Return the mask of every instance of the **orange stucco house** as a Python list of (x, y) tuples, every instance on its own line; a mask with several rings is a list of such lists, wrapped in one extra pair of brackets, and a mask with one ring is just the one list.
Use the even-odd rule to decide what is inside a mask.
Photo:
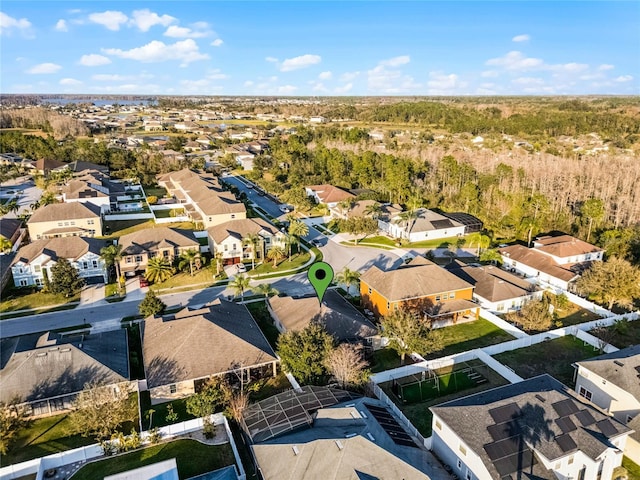
[(479, 316), (479, 306), (472, 299), (474, 286), (461, 279), (423, 257), (417, 257), (407, 265), (391, 271), (383, 271), (374, 266), (360, 276), (360, 290), (363, 306), (374, 312), (376, 316), (383, 316), (395, 310), (402, 309), (411, 310), (424, 314), (434, 329), (453, 324), (477, 320)]

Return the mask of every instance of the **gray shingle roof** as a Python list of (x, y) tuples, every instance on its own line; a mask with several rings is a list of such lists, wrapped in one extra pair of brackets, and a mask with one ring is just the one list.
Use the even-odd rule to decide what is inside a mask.
[(260, 218), (254, 218), (250, 219), (240, 219), (234, 220), (217, 225), (208, 229), (209, 236), (218, 244), (230, 236), (242, 241), (248, 234), (257, 234), (263, 230), (271, 235), (275, 235), (279, 233), (279, 229)]
[(122, 253), (125, 255), (132, 255), (147, 252), (156, 252), (160, 248), (191, 247), (199, 250), (199, 243), (193, 235), (193, 231), (173, 229), (166, 227), (156, 227), (141, 230), (120, 237), (118, 242), (122, 247)]
[(640, 400), (640, 344), (610, 353), (577, 362), (578, 365), (591, 371), (629, 393)]
[(217, 300), (213, 303), (196, 310), (184, 309), (174, 315), (166, 315), (162, 317), (148, 317), (140, 326), (141, 330), (144, 365), (149, 388), (210, 376), (234, 370), (239, 365), (246, 367), (278, 361), (273, 350), (245, 306), (230, 302)]
[(521, 245), (513, 245), (497, 250), (504, 257), (513, 260), (550, 275), (561, 280), (568, 282), (578, 277), (578, 274), (570, 269), (571, 265), (561, 265), (555, 262), (550, 256), (530, 248), (525, 247)]
[[(439, 417), (480, 457), (494, 478), (500, 478), (505, 474), (498, 471), (485, 448), (500, 438), (522, 438), (528, 446), (552, 461), (580, 450), (594, 460), (610, 446), (609, 439), (631, 432), (629, 428), (581, 400), (575, 393), (547, 374), (517, 383), (497, 388), (431, 407), (432, 412)], [(581, 411), (587, 411), (595, 421), (590, 423), (581, 421)], [(544, 478), (556, 478), (548, 473), (540, 471)], [(565, 424), (566, 420), (557, 421), (561, 418), (568, 418), (570, 422)], [(575, 448), (565, 448), (575, 443)], [(541, 462), (535, 468), (541, 469)], [(505, 416), (501, 414), (510, 409)]]
[(100, 218), (100, 207), (94, 205), (90, 203), (71, 202), (67, 203), (50, 204), (39, 208), (34, 212), (27, 223), (30, 224), (41, 222), (60, 221), (91, 218)]
[(65, 258), (71, 261), (76, 260), (88, 252), (100, 255), (100, 249), (107, 245), (106, 241), (92, 238), (72, 236), (73, 237), (60, 237), (37, 240), (20, 248), (12, 263), (13, 264), (20, 262), (27, 264), (43, 253), (47, 255), (54, 260), (61, 258)]

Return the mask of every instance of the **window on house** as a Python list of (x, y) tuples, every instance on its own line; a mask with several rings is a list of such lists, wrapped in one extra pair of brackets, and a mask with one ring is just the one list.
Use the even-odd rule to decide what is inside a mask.
[(497, 310), (499, 311), (503, 311), (504, 309), (504, 304), (500, 303), (499, 305), (498, 303)]
[(69, 226), (69, 222), (64, 222), (64, 226)]
[(82, 267), (83, 269), (87, 269), (88, 267), (88, 262), (84, 261), (82, 263)]
[(372, 289), (370, 286), (368, 289), (368, 294), (372, 294)]
[(387, 302), (387, 309), (390, 309), (390, 302)]
[(175, 394), (177, 392), (177, 388), (176, 384), (172, 384), (168, 387), (170, 388), (170, 392), (171, 394)]
[(165, 258), (169, 258), (169, 251), (166, 250), (161, 253), (163, 253), (163, 257)]
[(225, 252), (228, 251), (228, 246), (226, 243), (224, 246), (224, 250)]
[(232, 246), (232, 250), (234, 250), (235, 252), (237, 244), (235, 243), (233, 243)]
[(438, 303), (441, 299), (441, 296), (440, 295), (436, 295), (435, 299)]
[(570, 457), (569, 457), (568, 461), (568, 465), (571, 465), (573, 463), (574, 459), (574, 457), (572, 456)]
[(41, 266), (39, 265), (34, 265), (34, 270), (37, 274), (38, 273), (41, 271)]
[(87, 222), (88, 225), (94, 225), (94, 221), (93, 219), (89, 219)]
[(472, 475), (469, 469), (467, 467), (466, 471), (466, 475), (465, 476), (466, 480), (470, 480), (472, 479)]
[(70, 222), (71, 226), (75, 226), (75, 221), (72, 221)]
[(25, 280), (20, 280), (20, 286), (27, 286), (27, 281)]
[(92, 263), (92, 265), (94, 269), (97, 268), (98, 268), (98, 264), (97, 260), (93, 260)]
[(627, 415), (626, 418), (626, 423), (630, 423), (633, 419), (634, 418), (630, 415)]
[(231, 214), (231, 219), (235, 219), (236, 217), (236, 215), (235, 214)]
[(436, 429), (441, 430), (442, 430), (442, 426), (439, 420), (436, 420), (435, 425)]
[(135, 257), (135, 261), (137, 262), (141, 262), (142, 260), (142, 256), (140, 255), (136, 255)]
[(579, 394), (588, 400), (591, 401), (592, 397), (592, 392), (588, 390), (582, 386), (580, 386), (579, 390)]
[(465, 446), (461, 444), (459, 446), (459, 450), (462, 454), (466, 456), (467, 451)]
[(457, 462), (457, 467), (460, 471), (462, 468), (462, 463), (460, 459), (458, 459)]
[(455, 292), (451, 292), (449, 295), (449, 299), (451, 299), (455, 298)]

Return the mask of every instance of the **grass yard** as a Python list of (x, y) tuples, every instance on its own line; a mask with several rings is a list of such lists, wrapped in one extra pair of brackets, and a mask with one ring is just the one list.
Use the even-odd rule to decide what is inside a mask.
[(284, 372), (280, 371), (277, 376), (266, 379), (260, 380), (260, 385), (258, 389), (250, 394), (250, 401), (253, 403), (257, 402), (292, 388), (290, 383)]
[(442, 338), (442, 349), (425, 356), (425, 359), (437, 358), (454, 354), (507, 341), (514, 340), (513, 336), (483, 318), (481, 318), (475, 321), (447, 327), (435, 330)]
[(306, 252), (293, 254), (289, 262), (288, 257), (280, 261), (274, 269), (273, 265), (273, 261), (269, 261), (265, 258), (265, 262), (259, 265), (254, 269), (249, 272), (251, 276), (262, 275), (267, 275), (297, 269), (310, 260), (310, 254)]
[(622, 465), (627, 471), (629, 480), (640, 480), (640, 466), (632, 461), (628, 457), (624, 456), (623, 458)]
[[(453, 237), (449, 238), (446, 238), (430, 240), (426, 240), (418, 242), (408, 243), (403, 243), (401, 247), (408, 248), (447, 248), (451, 244), (457, 245), (459, 238), (457, 237)], [(383, 235), (379, 235), (375, 236), (370, 236), (358, 241), (358, 245), (365, 245), (369, 244), (386, 246), (391, 247), (396, 247), (396, 242), (395, 240)], [(353, 242), (347, 242), (347, 244), (353, 244)], [(466, 247), (466, 242), (462, 246), (462, 247)]]
[(106, 239), (111, 239), (118, 238), (123, 235), (132, 233), (149, 228), (162, 227), (190, 230), (194, 229), (193, 222), (177, 222), (159, 225), (156, 225), (152, 219), (147, 220), (142, 219), (140, 220), (128, 220), (106, 221), (104, 223), (104, 229), (105, 235), (97, 238)]
[(156, 185), (154, 186), (143, 186), (143, 189), (146, 197), (152, 196), (156, 196), (159, 199), (163, 198), (167, 193), (166, 189)]
[(557, 308), (554, 312), (559, 316), (555, 322), (556, 328), (578, 324), (600, 319), (601, 317), (592, 311), (583, 308), (575, 304), (569, 302), (569, 307), (562, 309)]
[[(187, 412), (186, 407), (186, 398), (176, 400), (160, 404), (152, 405), (151, 404), (149, 391), (145, 392), (141, 392), (141, 397), (142, 423), (144, 429), (149, 429), (151, 420), (151, 427), (160, 427), (193, 419), (195, 417)], [(177, 414), (177, 420), (171, 420), (166, 418), (169, 411), (168, 406), (171, 405), (175, 414)], [(149, 413), (153, 409), (153, 414)]]
[[(377, 350), (372, 353), (371, 358), (368, 359), (372, 373), (376, 373), (400, 367), (401, 365), (400, 356), (392, 349), (389, 347)], [(409, 356), (405, 356), (405, 364), (413, 363)]]
[(640, 320), (634, 321), (620, 321), (608, 327), (604, 327), (591, 330), (589, 333), (604, 340), (620, 349), (628, 347), (637, 344), (640, 338)]
[[(9, 289), (3, 293), (2, 301), (0, 303), (0, 313), (6, 313), (19, 310), (27, 309), (31, 309), (43, 307), (68, 304), (72, 302), (78, 302), (80, 299), (80, 293), (68, 298), (60, 294), (44, 293), (34, 288), (29, 287), (20, 289)], [(42, 309), (39, 313), (44, 313), (49, 310)], [(74, 308), (72, 305), (68, 307)]]
[(153, 284), (152, 289), (156, 291), (159, 290), (179, 288), (191, 285), (200, 284), (198, 288), (206, 288), (206, 284), (211, 285), (220, 280), (226, 278), (224, 272), (221, 270), (221, 275), (214, 279), (214, 275), (216, 271), (215, 266), (210, 265), (208, 259), (207, 262), (200, 270), (194, 270), (194, 276), (190, 275), (189, 271), (181, 272), (174, 275), (164, 282)]
[(235, 464), (233, 453), (229, 443), (222, 445), (205, 445), (194, 440), (178, 440), (141, 449), (119, 456), (87, 464), (73, 476), (73, 480), (93, 480), (170, 459), (176, 457), (179, 479), (185, 479), (224, 467)]
[(267, 309), (266, 304), (263, 300), (259, 302), (246, 303), (246, 306), (270, 344), (275, 350), (280, 333), (273, 323), (273, 321)]
[(583, 341), (573, 336), (569, 335), (526, 347), (498, 354), (494, 356), (496, 360), (506, 365), (523, 378), (530, 378), (542, 374), (547, 373), (566, 385), (572, 387), (574, 374), (573, 363), (601, 354), (590, 345), (585, 345)]
[(69, 435), (71, 425), (66, 414), (33, 420), (27, 429), (20, 430), (8, 454), (0, 457), (0, 465), (4, 466), (21, 462), (67, 450), (95, 443), (92, 438), (86, 438), (79, 435)]

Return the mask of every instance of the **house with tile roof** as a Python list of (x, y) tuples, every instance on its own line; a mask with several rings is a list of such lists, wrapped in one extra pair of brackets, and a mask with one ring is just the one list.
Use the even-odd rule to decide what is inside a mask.
[(501, 255), (504, 267), (528, 277), (535, 277), (536, 281), (569, 291), (582, 272), (589, 268), (594, 261), (603, 261), (604, 250), (569, 235), (560, 235), (558, 236), (546, 236), (536, 239), (531, 248), (520, 245), (512, 245), (498, 249), (498, 253)]
[(100, 256), (100, 249), (107, 245), (105, 241), (91, 238), (75, 237), (63, 238), (57, 237), (37, 240), (20, 248), (13, 259), (11, 269), (15, 287), (36, 286), (44, 286), (43, 276), (46, 274), (50, 280), (52, 277), (50, 269), (57, 263), (58, 259), (63, 258), (67, 259), (78, 271), (79, 276), (89, 283), (107, 283), (107, 271), (104, 261)]
[(28, 229), (31, 240), (37, 240), (46, 238), (69, 237), (75, 236), (86, 237), (102, 236), (102, 220), (100, 207), (90, 203), (71, 202), (73, 203), (59, 203), (42, 206), (36, 210), (27, 222)]
[(233, 220), (246, 218), (246, 209), (243, 203), (237, 200), (233, 194), (223, 189), (216, 176), (208, 174), (200, 174), (188, 169), (184, 169), (158, 176), (158, 184), (167, 189), (169, 195), (175, 197), (178, 203), (184, 204), (185, 210), (191, 221), (202, 224), (205, 229)]
[(478, 266), (467, 265), (457, 260), (445, 266), (446, 269), (463, 280), (474, 285), (473, 299), (483, 308), (495, 313), (502, 313), (519, 310), (525, 304), (530, 301), (542, 298), (543, 293), (542, 289), (518, 276), (492, 265)]
[(437, 328), (453, 324), (479, 319), (479, 306), (472, 301), (474, 286), (427, 259), (419, 256), (414, 258), (408, 265), (392, 270), (384, 271), (374, 265), (360, 276), (361, 304), (378, 316), (383, 316), (395, 310), (402, 309), (413, 311), (425, 316), (431, 323), (432, 327)]
[(0, 339), (0, 401), (10, 403), (14, 398), (18, 398), (29, 407), (29, 413), (34, 416), (43, 416), (55, 414), (70, 409), (75, 396), (91, 381), (120, 388), (130, 388), (129, 354), (126, 331), (121, 329), (99, 333), (87, 333), (63, 335), (49, 332)]
[(577, 374), (575, 390), (581, 396), (590, 401), (635, 431), (628, 438), (625, 454), (636, 463), (640, 465), (640, 345), (636, 345), (610, 353), (576, 362)]
[(352, 193), (342, 188), (327, 184), (320, 185), (316, 185), (306, 186), (305, 189), (307, 196), (312, 196), (316, 203), (327, 205), (330, 209), (336, 207), (340, 202), (352, 200), (356, 198)]
[(200, 251), (200, 244), (194, 236), (192, 231), (186, 230), (173, 229), (166, 227), (157, 227), (140, 230), (120, 237), (117, 242), (121, 247), (122, 257), (120, 261), (120, 271), (128, 277), (145, 271), (150, 258), (157, 257), (162, 257), (172, 262), (185, 251), (192, 250)]
[(289, 331), (300, 331), (312, 322), (321, 323), (329, 334), (333, 336), (338, 342), (360, 342), (375, 348), (380, 346), (377, 328), (361, 313), (334, 290), (330, 289), (326, 291), (321, 305), (316, 295), (303, 297), (275, 296), (267, 299), (267, 307), (277, 329), (282, 333)]
[[(286, 235), (273, 225), (260, 218), (252, 218), (250, 219), (237, 219), (214, 226), (207, 229), (210, 252), (214, 255), (221, 253), (224, 265), (234, 264), (251, 259), (264, 259), (266, 253), (271, 247), (276, 246), (284, 247), (286, 243)], [(249, 235), (258, 235), (260, 244), (253, 246), (242, 242)], [(253, 248), (256, 249), (254, 258)]]
[(457, 477), (473, 480), (516, 479), (555, 480), (559, 478), (591, 480), (611, 478), (614, 468), (620, 465), (627, 440), (633, 431), (624, 424), (605, 414), (551, 376), (545, 374), (513, 384), (496, 388), (431, 407), (432, 419), (432, 449), (444, 463), (450, 465)]
[(379, 223), (381, 230), (394, 238), (402, 238), (414, 242), (460, 236), (465, 235), (465, 227), (463, 224), (429, 209), (424, 208), (420, 208), (415, 211), (415, 217), (411, 218), (403, 219), (401, 212), (380, 216)]
[(152, 405), (185, 397), (197, 392), (212, 377), (235, 373), (252, 379), (277, 375), (278, 358), (253, 318), (244, 305), (218, 299), (196, 310), (186, 308), (174, 314), (147, 318), (140, 325), (143, 359), (147, 387), (150, 392)]

